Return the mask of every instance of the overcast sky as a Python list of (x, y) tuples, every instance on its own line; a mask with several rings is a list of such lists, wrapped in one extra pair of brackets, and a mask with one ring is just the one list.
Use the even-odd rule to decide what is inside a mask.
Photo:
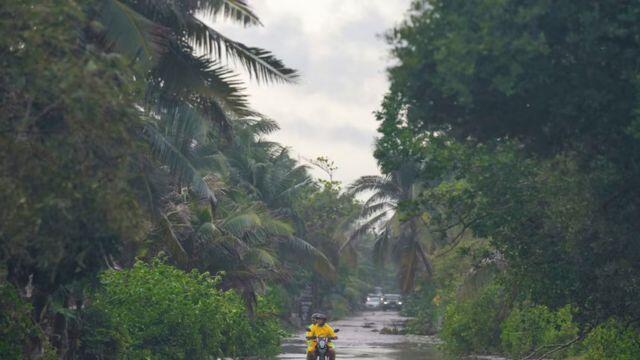
[(335, 175), (335, 179), (348, 183), (362, 175), (377, 174), (378, 170), (372, 153), (377, 124), (372, 113), (376, 110), (387, 88), (385, 69), (390, 60), (387, 46), (380, 35), (402, 20), (410, 0), (249, 0), (250, 4), (263, 23), (263, 27), (244, 28), (228, 22), (216, 23), (215, 27), (227, 36), (251, 46), (258, 46), (272, 51), (290, 67), (297, 69), (301, 76), (299, 83), (294, 85), (263, 85), (249, 84), (250, 101), (255, 109), (279, 122), (281, 129), (273, 139), (291, 148), (293, 157), (315, 158), (319, 156), (326, 156), (333, 160), (339, 168)]

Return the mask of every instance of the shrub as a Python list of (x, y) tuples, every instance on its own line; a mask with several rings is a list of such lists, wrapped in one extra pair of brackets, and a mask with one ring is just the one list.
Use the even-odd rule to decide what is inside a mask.
[(0, 353), (3, 359), (22, 359), (22, 345), (29, 335), (34, 334), (34, 328), (30, 316), (31, 309), (30, 305), (22, 300), (13, 286), (6, 284), (0, 284)]
[(434, 334), (437, 330), (436, 328), (437, 318), (439, 314), (438, 307), (433, 300), (436, 295), (435, 287), (430, 284), (423, 284), (413, 293), (405, 299), (404, 305), (402, 311), (403, 315), (411, 317), (406, 326), (406, 331), (411, 334), (428, 335)]
[[(112, 356), (119, 359), (198, 359), (228, 357), (255, 356), (267, 357), (276, 354), (282, 334), (275, 316), (275, 309), (263, 299), (259, 299), (255, 319), (251, 319), (241, 298), (233, 291), (222, 292), (216, 288), (219, 278), (195, 271), (185, 272), (154, 259), (150, 265), (138, 261), (132, 269), (120, 271), (106, 271), (101, 277), (103, 288), (96, 296), (91, 310), (98, 313), (93, 315), (96, 326), (92, 331), (96, 336), (85, 339), (85, 344), (101, 347), (106, 346), (121, 347), (120, 354)], [(92, 346), (85, 346), (85, 353), (101, 353), (97, 351), (86, 350)], [(99, 356), (95, 359), (109, 359)]]
[(40, 328), (32, 321), (32, 308), (31, 304), (23, 300), (14, 286), (7, 283), (0, 283), (0, 358), (8, 360), (19, 360), (27, 357), (23, 353), (23, 347), (29, 342), (40, 343), (42, 352), (38, 357), (42, 360), (53, 360), (57, 358), (55, 351), (49, 342), (46, 336)]
[(611, 320), (599, 326), (589, 333), (584, 342), (586, 349), (586, 358), (590, 360), (602, 360), (606, 359), (627, 360), (633, 360), (640, 359), (640, 335), (637, 330), (631, 327), (623, 325), (615, 321)]
[[(554, 345), (564, 344), (576, 337), (578, 333), (578, 327), (572, 320), (572, 310), (570, 306), (566, 306), (556, 311), (552, 311), (545, 306), (531, 306), (514, 309), (502, 325), (501, 337), (503, 350), (515, 358), (519, 358), (530, 353), (535, 350), (545, 348), (546, 351), (551, 350)], [(554, 354), (554, 357), (562, 357), (574, 351), (572, 349), (568, 349)]]
[(499, 349), (500, 337), (500, 323), (499, 319), (503, 301), (502, 288), (496, 285), (489, 285), (480, 292), (478, 296), (467, 300), (454, 302), (446, 307), (441, 337), (444, 342), (444, 349), (451, 353), (460, 354), (474, 353), (481, 354), (495, 352)]
[(121, 329), (117, 327), (105, 311), (102, 311), (94, 306), (89, 306), (82, 314), (79, 350), (79, 358), (87, 360), (117, 360), (122, 355), (125, 345), (125, 339)]

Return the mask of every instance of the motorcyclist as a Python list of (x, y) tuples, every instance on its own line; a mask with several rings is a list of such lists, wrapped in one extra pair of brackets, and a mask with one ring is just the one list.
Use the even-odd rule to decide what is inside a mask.
[[(327, 316), (323, 314), (316, 314), (316, 323), (312, 325), (307, 333), (307, 339), (313, 342), (308, 346), (307, 351), (307, 360), (316, 360), (316, 347), (317, 343), (314, 339), (321, 337), (325, 337), (331, 340), (338, 339), (332, 327), (326, 323), (327, 320)], [(331, 360), (335, 360), (336, 355), (333, 342), (330, 341), (328, 344), (329, 347), (327, 351), (328, 359)]]

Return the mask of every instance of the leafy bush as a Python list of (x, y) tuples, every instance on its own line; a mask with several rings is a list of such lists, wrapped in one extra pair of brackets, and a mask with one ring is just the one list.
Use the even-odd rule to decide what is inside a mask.
[(52, 360), (57, 359), (55, 351), (42, 331), (33, 321), (31, 317), (32, 309), (31, 304), (23, 300), (13, 285), (6, 283), (0, 283), (0, 358), (8, 360), (17, 360), (25, 358), (23, 351), (23, 346), (30, 341), (37, 339), (42, 348), (42, 352), (39, 359), (44, 360)]
[(503, 304), (503, 289), (497, 285), (493, 284), (484, 288), (477, 297), (449, 304), (446, 309), (441, 337), (445, 343), (444, 348), (449, 352), (458, 354), (463, 353), (475, 353), (479, 354), (495, 352), (499, 349), (500, 339), (500, 315)]
[(225, 336), (221, 345), (222, 353), (229, 357), (236, 357), (259, 356), (263, 358), (272, 357), (280, 352), (280, 340), (285, 334), (277, 319), (277, 304), (271, 299), (259, 296), (254, 320), (248, 317), (246, 308), (240, 297), (235, 292), (229, 291), (224, 293), (224, 308), (220, 310), (224, 314), (222, 329)]
[(81, 327), (79, 350), (79, 358), (89, 360), (117, 360), (124, 351), (126, 340), (121, 328), (117, 328), (112, 320), (106, 312), (102, 311), (94, 306), (90, 306), (83, 313)]
[(416, 291), (406, 298), (404, 304), (402, 311), (403, 315), (411, 317), (406, 326), (406, 331), (412, 334), (427, 335), (431, 335), (435, 333), (438, 314), (438, 310), (437, 305), (433, 301), (436, 294), (435, 286), (428, 284), (422, 284)]
[(637, 330), (631, 327), (622, 325), (618, 322), (611, 320), (599, 326), (589, 333), (584, 342), (587, 351), (586, 358), (590, 360), (601, 360), (608, 359), (625, 360), (640, 359), (640, 335)]
[[(572, 310), (570, 306), (566, 306), (556, 311), (552, 311), (545, 306), (533, 306), (514, 309), (502, 325), (501, 337), (503, 350), (515, 358), (519, 358), (530, 353), (535, 350), (544, 348), (548, 351), (555, 345), (563, 344), (568, 342), (576, 337), (578, 333), (578, 327), (572, 320)], [(553, 355), (556, 357), (561, 357), (571, 352), (571, 348)]]
[(0, 353), (3, 359), (22, 359), (22, 345), (29, 335), (34, 332), (33, 325), (30, 316), (31, 306), (27, 303), (22, 301), (14, 287), (8, 284), (0, 284)]
[[(101, 279), (104, 287), (96, 296), (92, 306), (94, 327), (85, 338), (85, 354), (94, 354), (94, 359), (109, 359), (100, 350), (105, 347), (120, 348), (120, 354), (109, 354), (119, 359), (197, 359), (256, 355), (267, 357), (277, 353), (282, 332), (275, 317), (275, 307), (263, 299), (258, 302), (255, 319), (249, 318), (245, 305), (237, 294), (231, 291), (224, 292), (215, 288), (219, 278), (195, 271), (187, 273), (155, 259), (150, 265), (138, 261), (132, 269), (120, 271), (108, 271), (102, 274)], [(91, 345), (98, 349), (91, 350)]]

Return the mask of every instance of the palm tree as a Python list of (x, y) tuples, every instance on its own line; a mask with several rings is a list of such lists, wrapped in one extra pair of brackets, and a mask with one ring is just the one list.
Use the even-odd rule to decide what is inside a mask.
[(224, 271), (222, 287), (238, 289), (251, 309), (255, 302), (256, 295), (266, 284), (285, 280), (290, 276), (284, 263), (290, 254), (312, 259), (323, 272), (330, 275), (334, 272), (332, 264), (323, 253), (299, 237), (293, 225), (298, 220), (292, 205), (296, 198), (311, 183), (306, 168), (298, 165), (280, 144), (265, 140), (263, 136), (278, 128), (274, 121), (262, 118), (250, 118), (233, 121), (233, 139), (227, 139), (217, 131), (209, 131), (204, 140), (188, 147), (191, 164), (213, 190), (219, 201), (215, 213), (203, 206), (197, 197), (193, 199), (190, 191), (172, 192), (161, 205), (162, 213), (154, 234), (158, 239), (154, 243), (158, 247), (151, 252), (165, 251), (177, 265), (187, 268), (196, 267), (213, 273)]
[(362, 222), (341, 247), (345, 248), (354, 241), (369, 233), (375, 233), (376, 239), (374, 250), (374, 257), (379, 264), (392, 258), (397, 264), (399, 272), (398, 276), (401, 290), (406, 293), (412, 291), (417, 273), (424, 272), (429, 276), (433, 270), (423, 242), (427, 236), (419, 214), (402, 215), (398, 208), (403, 204), (407, 204), (418, 196), (421, 186), (417, 179), (417, 169), (413, 164), (407, 163), (385, 176), (364, 176), (355, 181), (347, 190), (352, 194), (373, 193), (364, 204), (361, 214)]
[(144, 102), (140, 104), (148, 120), (145, 133), (158, 159), (169, 167), (180, 185), (186, 185), (211, 203), (211, 207), (215, 209), (216, 199), (214, 194), (189, 161), (188, 152), (195, 141), (203, 141), (207, 130), (213, 126), (229, 131), (231, 120), (256, 115), (248, 106), (242, 85), (225, 59), (229, 59), (240, 66), (255, 80), (261, 82), (293, 82), (298, 75), (266, 50), (247, 46), (226, 37), (203, 22), (200, 17), (220, 16), (247, 25), (260, 25), (259, 20), (243, 0), (178, 1), (152, 0), (141, 1), (127, 0), (102, 0), (97, 15), (105, 30), (98, 29), (95, 35), (102, 38), (105, 47), (126, 55), (134, 60), (144, 77), (140, 79), (146, 86)]
[(146, 122), (142, 132), (153, 150), (153, 158), (140, 160), (141, 187), (148, 196), (146, 202), (154, 217), (155, 233), (180, 262), (186, 262), (186, 254), (182, 249), (184, 233), (189, 233), (185, 221), (187, 205), (183, 203), (180, 211), (176, 211), (176, 198), (185, 194), (185, 190), (208, 202), (212, 219), (218, 205), (216, 193), (207, 179), (208, 171), (198, 167), (199, 152), (211, 143), (212, 133), (219, 132), (229, 136), (235, 121), (259, 115), (249, 107), (241, 82), (235, 74), (233, 65), (237, 64), (257, 82), (293, 82), (298, 75), (266, 50), (248, 46), (228, 38), (200, 20), (205, 17), (220, 17), (239, 22), (246, 26), (260, 25), (260, 21), (243, 0), (217, 0), (201, 1), (179, 0), (101, 0), (95, 17), (104, 26), (89, 32), (103, 44), (104, 50), (117, 52), (131, 58), (142, 76), (138, 80), (144, 85), (144, 97), (139, 105)]

